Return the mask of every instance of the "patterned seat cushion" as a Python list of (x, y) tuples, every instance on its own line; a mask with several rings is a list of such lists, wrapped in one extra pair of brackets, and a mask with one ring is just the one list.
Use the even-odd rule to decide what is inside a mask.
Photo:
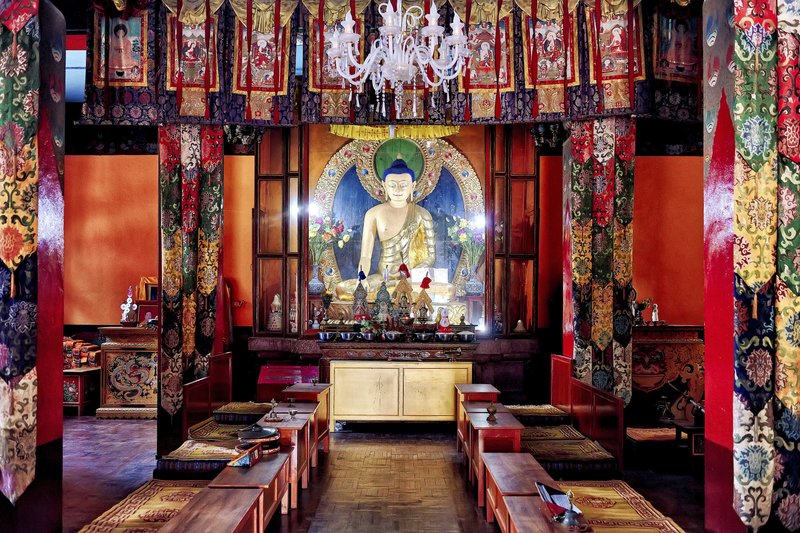
[(527, 427), (522, 430), (520, 438), (524, 441), (533, 440), (582, 440), (587, 438), (573, 427), (568, 425), (558, 425), (556, 426), (547, 426)]
[(524, 426), (539, 426), (566, 425), (570, 425), (570, 417), (568, 413), (550, 404), (534, 404), (522, 405), (517, 404), (505, 406), (511, 414), (513, 414)]
[(188, 430), (188, 438), (193, 440), (212, 441), (229, 441), (238, 439), (238, 432), (245, 427), (241, 424), (220, 424), (212, 418), (210, 418), (192, 426)]
[(585, 519), (595, 532), (612, 531), (629, 531), (663, 533), (676, 533), (684, 531), (674, 521), (666, 517), (641, 495), (624, 482), (617, 480), (605, 481), (571, 481), (560, 484), (563, 490), (572, 490), (574, 494), (574, 502), (582, 511)]
[(588, 439), (581, 440), (529, 440), (521, 442), (521, 450), (531, 454), (547, 471), (551, 476), (557, 479), (601, 479), (613, 477), (618, 474), (618, 467), (616, 459), (598, 443)]
[(650, 443), (655, 442), (674, 442), (676, 432), (674, 428), (638, 428), (630, 427), (626, 429), (626, 436), (633, 441), (638, 443), (642, 443), (646, 442)]
[(164, 526), (169, 520), (180, 512), (191, 499), (207, 486), (208, 481), (198, 480), (164, 480), (158, 479), (149, 481), (80, 530), (80, 533), (133, 532), (155, 531)]
[(212, 477), (224, 469), (227, 464), (240, 453), (235, 450), (235, 446), (240, 443), (234, 440), (224, 441), (209, 441), (187, 440), (180, 447), (169, 454), (157, 460), (157, 467), (156, 471), (159, 477), (179, 478), (188, 477), (203, 478)]
[(213, 412), (213, 417), (216, 422), (222, 424), (253, 424), (272, 410), (272, 405), (268, 403), (242, 402), (229, 402)]

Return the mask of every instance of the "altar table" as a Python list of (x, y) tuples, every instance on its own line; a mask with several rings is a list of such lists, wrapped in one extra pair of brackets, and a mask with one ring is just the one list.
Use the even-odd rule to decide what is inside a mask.
[[(319, 383), (315, 384), (303, 383), (297, 383), (284, 389), (283, 392), (284, 397), (291, 397), (302, 402), (318, 402), (319, 406), (316, 415), (316, 426), (317, 450), (322, 449), (326, 454), (329, 450), (329, 420), (331, 411), (330, 404), (330, 392), (333, 385), (326, 383)], [(316, 458), (314, 462), (316, 466)]]
[(217, 533), (251, 533), (262, 532), (264, 528), (262, 519), (264, 515), (263, 510), (264, 504), (262, 490), (255, 488), (242, 488), (236, 489), (226, 488), (214, 489), (206, 488), (192, 498), (185, 507), (165, 524), (159, 531), (163, 533), (210, 531)]
[(330, 362), (330, 379), (333, 386), (331, 394), (332, 412), (329, 427), (334, 432), (336, 420), (367, 421), (456, 421), (453, 391), (454, 384), (472, 382), (472, 362), (426, 361), (401, 361), (367, 360), (355, 361), (337, 360)]
[[(459, 421), (466, 418), (465, 412), (463, 408), (462, 402), (467, 401), (491, 401), (496, 402), (500, 393), (498, 389), (491, 385), (487, 384), (459, 383), (455, 385), (455, 396), (456, 420)], [(462, 426), (459, 422), (457, 425), (457, 451), (460, 451), (466, 440), (466, 425)]]
[(487, 420), (488, 414), (471, 412), (466, 414), (469, 418), (468, 433), (468, 448), (467, 465), (469, 469), (469, 481), (477, 478), (478, 500), (479, 507), (483, 507), (485, 498), (485, 468), (482, 456), (483, 452), (520, 452), (521, 438), (521, 432), (524, 426), (508, 413), (496, 413), (496, 421), (492, 422)]
[(281, 509), (281, 514), (287, 514), (289, 507), (289, 495), (288, 491), (290, 475), (290, 453), (282, 451), (276, 454), (264, 457), (257, 463), (250, 467), (227, 467), (209, 484), (209, 488), (215, 489), (236, 488), (255, 488), (261, 490), (263, 495), (263, 523), (268, 524), (280, 503)]

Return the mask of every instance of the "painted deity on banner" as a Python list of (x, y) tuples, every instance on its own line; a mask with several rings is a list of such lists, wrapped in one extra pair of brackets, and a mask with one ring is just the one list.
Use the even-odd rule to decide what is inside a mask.
[(476, 24), (470, 24), (469, 33), (469, 43), (471, 55), (469, 73), (470, 89), (481, 88), (495, 88), (498, 83), (502, 86), (508, 85), (510, 68), (508, 49), (508, 34), (507, 30), (509, 21), (507, 17), (499, 22), (500, 30), (500, 63), (498, 72), (496, 62), (496, 29), (495, 22), (487, 21), (482, 21)]
[[(169, 90), (176, 90), (179, 82), (177, 64), (179, 64), (182, 77), (181, 84), (183, 88), (206, 88), (206, 68), (210, 69), (208, 76), (208, 91), (218, 91), (217, 62), (216, 46), (209, 47), (206, 41), (206, 28), (204, 24), (183, 24), (180, 46), (180, 56), (176, 58), (178, 25), (175, 16), (169, 15), (169, 47), (168, 76)], [(211, 26), (208, 32), (211, 43), (216, 43), (216, 18), (212, 18), (210, 22)]]
[[(309, 35), (310, 53), (309, 70), (311, 74), (310, 89), (321, 93), (321, 108), (323, 116), (349, 116), (350, 110), (349, 89), (344, 89), (342, 85), (342, 79), (336, 72), (335, 66), (328, 61), (325, 53), (320, 54), (320, 38), (317, 19), (312, 17), (309, 26)], [(329, 37), (337, 30), (342, 31), (342, 19), (330, 20), (324, 20), (324, 29), (322, 43), (324, 52), (330, 47)], [(355, 32), (360, 33), (363, 26), (363, 16), (359, 14), (356, 18)]]
[[(590, 46), (590, 63), (591, 81), (595, 84), (598, 76), (595, 71), (598, 67), (597, 57), (599, 54), (599, 63), (603, 85), (603, 96), (605, 108), (624, 108), (632, 104), (629, 92), (629, 60), (633, 59), (632, 81), (644, 80), (643, 63), (643, 54), (640, 13), (638, 8), (630, 19), (633, 23), (633, 27), (629, 28), (629, 13), (600, 15), (600, 38), (595, 41), (594, 22), (594, 10), (587, 9), (586, 13), (591, 43), (597, 43)], [(628, 50), (631, 42), (634, 50)]]
[(552, 18), (544, 19), (536, 18), (535, 35), (533, 47), (531, 43), (534, 33), (534, 18), (527, 16), (525, 20), (526, 30), (524, 34), (524, 59), (527, 89), (536, 89), (538, 94), (538, 110), (542, 113), (563, 113), (565, 109), (564, 101), (565, 85), (570, 87), (579, 84), (574, 67), (577, 62), (577, 50), (574, 46), (567, 49), (568, 44), (575, 41), (575, 22), (564, 24), (562, 20)]
[[(234, 74), (235, 86), (232, 91), (237, 94), (250, 94), (253, 118), (267, 118), (272, 111), (272, 97), (286, 95), (288, 79), (288, 63), (286, 51), (286, 26), (281, 28), (279, 42), (277, 47), (274, 33), (252, 31), (252, 45), (248, 45), (246, 26), (237, 21), (237, 34), (235, 44)], [(249, 81), (247, 76), (248, 58), (242, 51), (250, 48), (250, 65), (251, 73)]]
[(674, 81), (697, 82), (701, 75), (701, 66), (699, 48), (698, 18), (682, 17), (673, 18), (660, 14), (655, 14), (654, 74), (656, 78)]
[[(110, 86), (147, 86), (147, 13), (125, 19), (119, 18), (106, 18), (96, 13), (94, 18), (95, 24), (95, 38), (94, 49), (100, 53), (94, 55), (93, 80), (95, 85), (100, 87), (105, 86), (107, 73)], [(110, 39), (106, 33), (110, 29)], [(106, 65), (106, 56), (108, 60)]]
[[(470, 65), (468, 71), (469, 83), (467, 88), (462, 78), (460, 82), (460, 91), (468, 90), (472, 98), (472, 115), (476, 118), (487, 118), (496, 116), (496, 97), (498, 92), (503, 93), (513, 90), (513, 70), (511, 64), (511, 55), (509, 45), (512, 41), (510, 17), (501, 18), (499, 23), (493, 20), (483, 20), (469, 24)], [(498, 32), (500, 50), (496, 49)]]

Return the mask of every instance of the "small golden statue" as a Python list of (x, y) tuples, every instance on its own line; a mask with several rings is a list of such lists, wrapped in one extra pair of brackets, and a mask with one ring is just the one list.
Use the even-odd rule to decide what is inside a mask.
[(392, 296), (394, 307), (400, 310), (400, 316), (408, 315), (410, 309), (414, 302), (413, 297), (413, 290), (408, 280), (410, 273), (405, 263), (402, 263), (398, 270), (401, 275), (395, 287), (394, 295)]
[(427, 293), (426, 289), (430, 288), (431, 279), (427, 274), (423, 279), (420, 285), (420, 290), (416, 298), (416, 301), (414, 306), (415, 314), (419, 322), (423, 323), (427, 322), (427, 318), (433, 314), (434, 310), (430, 296)]

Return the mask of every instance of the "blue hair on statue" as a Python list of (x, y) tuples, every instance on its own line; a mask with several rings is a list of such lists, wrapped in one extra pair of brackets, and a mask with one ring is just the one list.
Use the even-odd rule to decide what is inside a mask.
[(409, 174), (414, 182), (415, 178), (415, 174), (413, 170), (407, 166), (406, 162), (399, 156), (398, 156), (388, 168), (384, 171), (383, 176), (383, 180), (385, 181), (388, 175)]

